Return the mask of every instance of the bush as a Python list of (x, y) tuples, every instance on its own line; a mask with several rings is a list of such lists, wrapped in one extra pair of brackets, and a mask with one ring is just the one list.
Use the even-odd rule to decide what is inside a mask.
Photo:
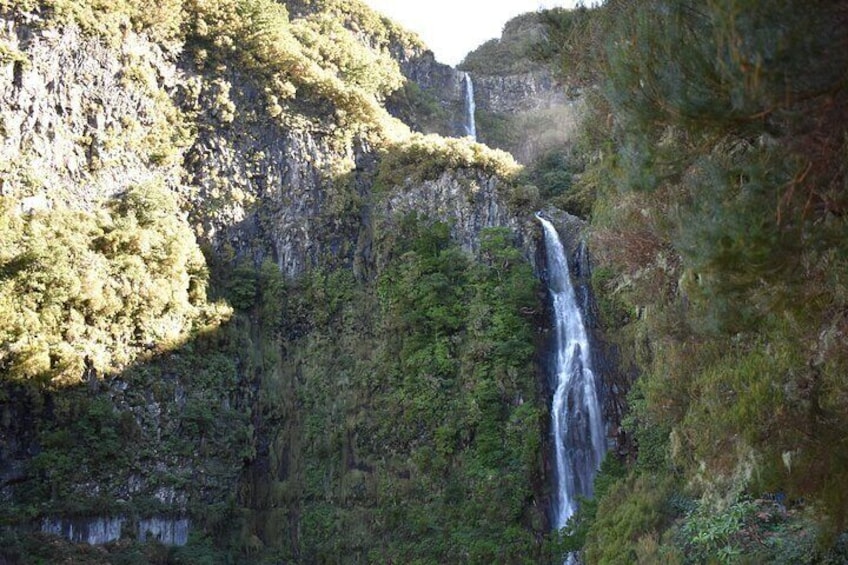
[(0, 335), (0, 365), (4, 365), (6, 378), (51, 380), (57, 378), (75, 381), (91, 370), (99, 374), (116, 371), (150, 348), (170, 348), (196, 331), (220, 321), (228, 309), (210, 304), (206, 298), (207, 273), (202, 255), (187, 224), (180, 217), (172, 194), (159, 187), (151, 185), (132, 188), (94, 213), (72, 211), (60, 207), (24, 215), (14, 210), (11, 199), (5, 199), (0, 217), (2, 284)]
[(446, 172), (463, 168), (476, 168), (490, 174), (510, 180), (519, 170), (519, 166), (510, 155), (502, 151), (490, 149), (483, 145), (472, 142), (466, 139), (444, 138), (433, 135), (415, 134), (401, 141), (387, 146), (383, 151), (374, 185), (374, 190), (380, 192), (404, 186), (408, 183), (418, 183), (439, 178)]
[[(605, 283), (629, 318), (622, 318), (616, 337), (627, 360), (643, 368), (638, 396), (631, 396), (633, 423), (639, 445), (638, 463), (664, 475), (682, 471), (689, 482), (710, 491), (778, 490), (816, 502), (830, 528), (843, 529), (848, 514), (845, 496), (832, 485), (844, 475), (845, 450), (833, 449), (834, 435), (846, 433), (845, 386), (834, 377), (845, 368), (845, 357), (833, 347), (831, 337), (844, 332), (845, 293), (830, 274), (844, 271), (846, 217), (844, 213), (846, 93), (843, 86), (848, 57), (843, 53), (825, 64), (820, 54), (846, 39), (843, 8), (821, 2), (814, 11), (792, 1), (769, 5), (743, 0), (723, 0), (694, 10), (691, 1), (653, 0), (632, 4), (614, 2), (586, 15), (602, 17), (601, 36), (581, 39), (572, 15), (562, 20), (566, 52), (571, 38), (580, 39), (606, 75), (603, 100), (595, 104), (586, 139), (606, 138), (577, 183), (591, 189), (595, 257), (605, 272)], [(633, 560), (636, 550), (629, 546), (618, 557)], [(662, 540), (645, 540), (645, 551)]]
[(628, 478), (617, 482), (598, 503), (598, 516), (587, 533), (585, 551), (588, 562), (602, 564), (630, 563), (637, 562), (640, 545), (651, 538), (658, 539), (661, 533), (668, 524), (673, 513), (669, 505), (669, 497), (672, 491), (670, 482), (664, 479), (655, 479), (645, 475), (635, 475), (631, 474)]

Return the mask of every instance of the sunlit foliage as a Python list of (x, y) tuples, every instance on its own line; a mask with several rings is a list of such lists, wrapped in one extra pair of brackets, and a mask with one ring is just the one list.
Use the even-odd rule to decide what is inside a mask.
[(401, 187), (409, 183), (438, 179), (444, 172), (474, 166), (488, 173), (508, 179), (513, 177), (521, 168), (509, 154), (465, 139), (447, 138), (436, 135), (424, 135), (416, 133), (398, 142), (387, 146), (382, 156), (374, 189), (379, 191), (394, 187)]
[(0, 217), (0, 364), (5, 378), (78, 379), (91, 372), (100, 373), (118, 370), (146, 351), (172, 347), (194, 332), (219, 321), (228, 310), (207, 303), (205, 262), (187, 224), (180, 218), (173, 196), (164, 189), (151, 185), (133, 188), (94, 212), (75, 211), (62, 208), (23, 212), (11, 199), (2, 199)]

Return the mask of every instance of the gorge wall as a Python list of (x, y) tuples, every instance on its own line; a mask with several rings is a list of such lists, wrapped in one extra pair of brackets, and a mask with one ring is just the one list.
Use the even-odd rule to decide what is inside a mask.
[[(539, 553), (546, 526), (546, 483), (541, 437), (544, 394), (534, 361), (533, 322), (540, 296), (530, 267), (538, 235), (508, 156), (465, 141), (419, 139), (381, 109), (378, 93), (365, 105), (343, 106), (341, 94), (363, 96), (311, 66), (314, 76), (286, 75), (303, 95), (271, 95), (265, 68), (245, 67), (246, 54), (217, 49), (202, 27), (222, 14), (193, 13), (185, 38), (143, 27), (138, 13), (65, 12), (48, 2), (33, 9), (11, 6), (2, 13), (0, 192), (4, 206), (2, 370), (0, 445), (3, 557), (15, 561), (48, 554), (86, 562), (105, 558), (52, 538), (106, 545), (113, 555), (170, 551), (170, 555), (263, 555), (311, 562), (348, 552), (362, 559), (436, 554), (448, 560), (470, 550), (482, 560), (498, 551), (504, 526), (516, 528), (509, 554)], [(359, 18), (361, 56), (416, 50), (363, 32), (369, 12), (334, 13), (328, 5), (290, 5), (292, 27), (306, 35), (332, 12), (346, 31)], [(456, 533), (435, 550), (416, 545), (442, 528)], [(485, 515), (485, 528), (462, 529), (471, 515)], [(301, 52), (302, 65), (321, 65), (323, 60)], [(452, 93), (454, 74), (444, 73), (442, 88)], [(44, 286), (25, 283), (40, 269)], [(178, 548), (157, 550), (150, 538)], [(378, 79), (392, 85), (401, 77), (388, 74)]]
[(389, 99), (388, 109), (419, 132), (458, 136), (464, 135), (465, 90), (464, 78), (466, 71), (473, 79), (479, 142), (508, 151), (522, 164), (529, 165), (550, 151), (572, 144), (585, 109), (582, 89), (573, 85), (565, 84), (555, 77), (549, 66), (540, 63), (533, 54), (536, 44), (543, 39), (543, 27), (538, 15), (531, 13), (516, 18), (505, 25), (502, 36), (485, 43), (470, 53), (457, 69), (439, 63), (429, 51), (407, 53), (400, 61), (403, 73), (410, 81), (404, 89)]

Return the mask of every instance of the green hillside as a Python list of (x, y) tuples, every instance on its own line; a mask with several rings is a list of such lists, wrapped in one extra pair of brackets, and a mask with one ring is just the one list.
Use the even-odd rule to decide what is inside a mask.
[(584, 545), (587, 562), (834, 563), (845, 560), (844, 532), (848, 500), (845, 495), (846, 369), (846, 174), (845, 115), (847, 108), (846, 8), (842, 3), (756, 2), (728, 0), (700, 5), (685, 1), (609, 2), (599, 9), (547, 13), (548, 39), (542, 50), (566, 76), (580, 76), (600, 86), (592, 96), (593, 110), (584, 127), (575, 196), (591, 206), (592, 245), (598, 265), (593, 275), (608, 333), (621, 346), (623, 362), (640, 375), (630, 393), (626, 427), (633, 446), (626, 470), (610, 466), (619, 477), (596, 504), (585, 506), (572, 541)]

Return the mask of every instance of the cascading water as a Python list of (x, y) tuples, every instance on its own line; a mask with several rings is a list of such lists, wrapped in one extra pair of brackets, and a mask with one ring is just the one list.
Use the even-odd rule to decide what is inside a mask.
[(567, 259), (557, 231), (551, 223), (537, 214), (537, 218), (544, 227), (549, 289), (553, 302), (556, 333), (554, 372), (556, 386), (551, 410), (553, 439), (555, 448), (557, 491), (554, 512), (554, 524), (557, 530), (564, 527), (577, 508), (577, 496), (591, 496), (593, 492), (593, 480), (606, 450), (606, 441), (596, 381), (592, 368), (590, 347), (587, 333), (570, 278)]
[(475, 116), (476, 106), (474, 98), (474, 92), (473, 83), (470, 74), (464, 72), (465, 92), (466, 121), (465, 126), (466, 135), (476, 141), (477, 139)]

